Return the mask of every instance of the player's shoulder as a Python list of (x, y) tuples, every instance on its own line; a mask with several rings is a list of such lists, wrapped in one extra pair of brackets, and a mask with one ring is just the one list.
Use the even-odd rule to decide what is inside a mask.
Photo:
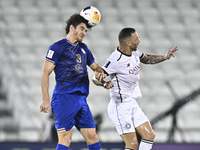
[(88, 47), (85, 43), (81, 42), (80, 41), (79, 46), (84, 49), (88, 49)]
[(67, 44), (66, 40), (64, 39), (60, 39), (62, 40), (59, 40), (53, 43), (50, 47), (57, 48), (61, 47)]
[(113, 61), (117, 61), (121, 56), (121, 55), (120, 51), (116, 48), (111, 54), (109, 58), (113, 60)]
[(79, 45), (79, 49), (80, 47), (81, 51), (83, 51), (87, 53), (90, 53), (91, 52), (87, 45), (84, 43), (80, 42)]
[(67, 44), (67, 40), (66, 39), (62, 39), (57, 41), (53, 44), (63, 46), (65, 44)]
[(120, 55), (120, 53), (118, 49), (118, 47), (116, 48), (115, 49), (111, 54), (110, 56), (113, 56)]
[(142, 56), (140, 55), (144, 55), (143, 54), (140, 50), (137, 49), (136, 51), (132, 51), (132, 55), (140, 57)]
[(85, 43), (81, 42), (79, 42), (79, 44), (80, 46), (87, 47), (87, 45)]

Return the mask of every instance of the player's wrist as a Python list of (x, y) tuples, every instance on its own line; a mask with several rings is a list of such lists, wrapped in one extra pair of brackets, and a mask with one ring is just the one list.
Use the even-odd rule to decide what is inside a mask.
[(44, 102), (50, 103), (50, 99), (46, 98), (48, 99), (43, 99), (43, 103)]
[(168, 60), (169, 59), (167, 53), (164, 57), (164, 60)]
[(103, 80), (104, 82), (108, 82), (111, 81), (111, 78), (108, 74)]
[(102, 84), (94, 75), (92, 79), (92, 80), (95, 85), (99, 86), (103, 86), (103, 82)]

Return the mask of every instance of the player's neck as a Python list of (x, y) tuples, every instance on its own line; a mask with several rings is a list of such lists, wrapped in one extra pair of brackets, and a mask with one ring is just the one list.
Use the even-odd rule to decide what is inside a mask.
[(132, 53), (130, 49), (131, 48), (123, 47), (119, 47), (119, 51), (120, 51), (125, 54), (127, 55), (131, 55)]
[(71, 42), (71, 43), (78, 44), (78, 41), (74, 39), (74, 37), (69, 35), (69, 33), (66, 37), (67, 40)]

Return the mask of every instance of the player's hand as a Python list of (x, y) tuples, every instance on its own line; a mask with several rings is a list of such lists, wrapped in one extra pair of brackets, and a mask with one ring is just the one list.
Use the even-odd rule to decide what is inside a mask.
[(103, 73), (95, 72), (95, 78), (102, 83), (105, 83), (103, 80), (107, 75)]
[(109, 89), (113, 87), (114, 85), (115, 84), (111, 81), (108, 81), (110, 82), (106, 82), (104, 85), (104, 88)]
[(165, 56), (166, 59), (170, 59), (171, 57), (175, 57), (173, 53), (178, 50), (177, 46), (175, 46), (175, 47), (168, 51), (166, 55)]
[(48, 113), (50, 108), (50, 102), (48, 101), (43, 101), (40, 106), (40, 112), (43, 112)]

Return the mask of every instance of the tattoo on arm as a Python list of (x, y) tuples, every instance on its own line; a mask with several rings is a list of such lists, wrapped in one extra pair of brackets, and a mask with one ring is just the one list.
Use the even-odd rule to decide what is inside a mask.
[(141, 60), (142, 63), (147, 64), (154, 64), (159, 63), (166, 60), (165, 56), (155, 55), (148, 55), (148, 54), (144, 56)]

